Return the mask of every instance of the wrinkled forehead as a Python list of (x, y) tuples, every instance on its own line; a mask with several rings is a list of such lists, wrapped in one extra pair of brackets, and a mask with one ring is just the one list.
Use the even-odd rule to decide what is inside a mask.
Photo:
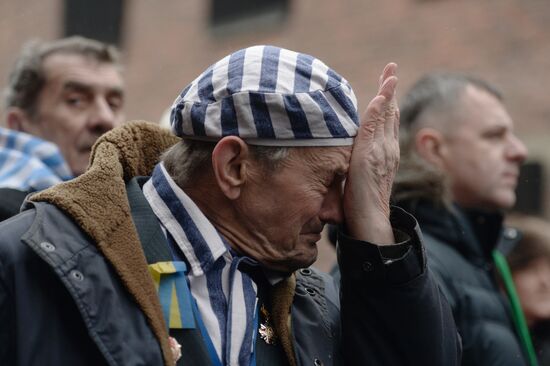
[(333, 172), (336, 174), (347, 174), (352, 150), (352, 146), (337, 146), (335, 147), (300, 147), (290, 148), (291, 157), (299, 160), (304, 167), (311, 167), (313, 170)]
[(75, 89), (83, 91), (100, 91), (115, 92), (122, 95), (124, 87), (124, 81), (120, 70), (114, 63), (100, 61), (85, 55), (69, 53), (56, 53), (47, 56), (43, 63), (43, 67), (46, 84), (55, 88), (70, 89)]
[(42, 68), (46, 76), (57, 75), (63, 75), (69, 72), (73, 69), (81, 69), (95, 73), (99, 70), (103, 73), (113, 74), (122, 81), (122, 69), (119, 64), (106, 60), (101, 60), (89, 55), (70, 52), (58, 52), (47, 55), (42, 61)]

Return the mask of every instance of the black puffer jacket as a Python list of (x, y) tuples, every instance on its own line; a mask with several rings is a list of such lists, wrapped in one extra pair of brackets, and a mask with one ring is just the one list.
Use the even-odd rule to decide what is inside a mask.
[(420, 225), (428, 255), (428, 266), (436, 276), (452, 308), (456, 323), (463, 342), (463, 365), (474, 366), (504, 365), (517, 366), (526, 364), (519, 342), (513, 327), (508, 301), (500, 291), (496, 279), (491, 253), (501, 240), (515, 241), (516, 237), (513, 231), (502, 232), (502, 215), (462, 210), (458, 206), (453, 206), (453, 212), (424, 201), (398, 202), (416, 217)]

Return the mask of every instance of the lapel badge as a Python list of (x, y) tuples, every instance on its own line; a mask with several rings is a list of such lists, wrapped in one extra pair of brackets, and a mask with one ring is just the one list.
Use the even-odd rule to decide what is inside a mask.
[(269, 313), (263, 304), (262, 304), (260, 308), (260, 313), (262, 321), (260, 324), (259, 333), (260, 337), (266, 344), (271, 345), (275, 345), (277, 341), (277, 336), (272, 326)]

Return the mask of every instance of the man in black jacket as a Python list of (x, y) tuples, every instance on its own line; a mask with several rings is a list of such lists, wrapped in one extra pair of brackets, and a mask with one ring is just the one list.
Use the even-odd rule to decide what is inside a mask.
[[(78, 178), (33, 195), (26, 211), (0, 225), (0, 363), (14, 365), (103, 365), (173, 365), (177, 357), (181, 365), (458, 365), (460, 358), (460, 344), (449, 307), (426, 266), (424, 252), (415, 219), (401, 209), (390, 210), (389, 197), (398, 161), (398, 114), (395, 100), (396, 64), (389, 64), (381, 75), (379, 88), (360, 125), (354, 92), (347, 81), (314, 57), (271, 46), (255, 46), (236, 52), (212, 65), (183, 91), (173, 104), (171, 118), (174, 135), (153, 124), (143, 123), (128, 124), (104, 135), (95, 146), (90, 169)], [(319, 235), (326, 222), (346, 224), (340, 233), (341, 289), (326, 275), (307, 267), (316, 260)]]
[[(418, 220), (425, 239), (430, 269), (436, 274), (440, 285), (451, 305), (464, 346), (463, 365), (525, 365), (525, 356), (514, 328), (507, 299), (500, 291), (493, 262), (493, 252), (503, 236), (501, 211), (514, 205), (519, 168), (527, 153), (525, 146), (514, 134), (514, 125), (502, 102), (500, 94), (486, 82), (472, 77), (452, 74), (430, 74), (419, 80), (404, 98), (401, 112), (401, 165), (394, 188), (394, 197), (396, 204), (409, 210)], [(515, 240), (514, 232), (508, 232), (508, 240)]]

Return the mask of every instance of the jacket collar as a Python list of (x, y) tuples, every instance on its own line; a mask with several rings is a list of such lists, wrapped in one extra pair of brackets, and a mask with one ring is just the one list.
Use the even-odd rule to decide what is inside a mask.
[(173, 365), (172, 356), (168, 342), (168, 336), (156, 290), (149, 274), (147, 264), (131, 215), (125, 187), (125, 183), (135, 176), (150, 175), (162, 152), (177, 142), (178, 138), (154, 124), (143, 121), (128, 123), (103, 135), (93, 147), (90, 166), (87, 172), (75, 179), (55, 186), (34, 195), (30, 199), (36, 202), (42, 201), (53, 204), (69, 215), (92, 240), (106, 258), (111, 263), (129, 292), (140, 306), (161, 346), (166, 365)]
[(423, 232), (431, 235), (454, 248), (469, 260), (479, 266), (483, 266), (490, 260), (492, 250), (496, 248), (502, 236), (502, 225), (503, 217), (501, 213), (478, 210), (466, 210), (454, 204), (450, 210), (441, 205), (439, 206), (425, 200), (403, 202), (399, 203), (414, 215), (417, 219)]
[(143, 185), (149, 180), (149, 177), (135, 177), (126, 184), (126, 189), (131, 211), (132, 218), (136, 228), (145, 255), (148, 263), (154, 263), (169, 260), (166, 258), (172, 258), (172, 254), (167, 245), (165, 235), (154, 213), (143, 194), (142, 189)]

